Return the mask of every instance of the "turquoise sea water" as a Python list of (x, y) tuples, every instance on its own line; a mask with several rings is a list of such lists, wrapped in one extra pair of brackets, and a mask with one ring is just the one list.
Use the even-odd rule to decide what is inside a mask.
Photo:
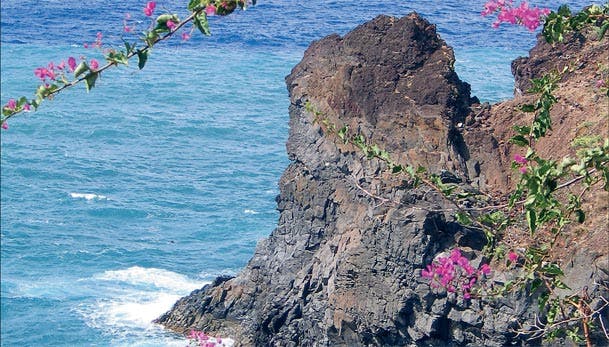
[[(311, 41), (335, 32), (342, 34), (381, 13), (401, 16), (415, 10), (437, 25), (440, 35), (455, 48), (457, 71), (481, 100), (494, 102), (512, 95), (511, 60), (526, 53), (535, 40), (533, 35), (519, 28), (490, 29), (491, 20), (478, 16), (484, 1), (259, 1), (258, 6), (226, 18), (212, 18), (212, 37), (197, 36), (185, 43), (160, 44), (143, 71), (132, 68), (107, 71), (90, 94), (78, 87), (41, 106), (40, 111), (10, 120), (10, 130), (1, 132), (1, 346), (184, 346), (186, 341), (149, 323), (183, 296), (221, 274), (236, 274), (250, 259), (257, 241), (270, 233), (276, 224), (275, 198), (278, 180), (288, 161), (285, 151), (289, 102), (284, 80)], [(107, 44), (118, 44), (123, 16), (128, 12), (141, 21), (142, 2), (132, 0), (120, 2), (90, 1), (83, 5), (56, 0), (36, 1), (3, 0), (1, 4), (1, 102), (22, 95), (32, 95), (37, 83), (33, 70), (50, 62), (81, 55), (96, 56), (94, 51), (82, 49), (82, 42), (94, 42), (96, 32), (101, 31)], [(157, 1), (157, 7), (181, 8), (183, 1)], [(556, 8), (558, 2), (543, 2)], [(586, 3), (570, 2), (577, 8)]]

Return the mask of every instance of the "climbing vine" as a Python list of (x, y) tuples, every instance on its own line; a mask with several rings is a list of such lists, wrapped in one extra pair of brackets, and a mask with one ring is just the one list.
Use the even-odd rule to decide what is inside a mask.
[[(586, 194), (597, 187), (609, 192), (609, 139), (598, 136), (576, 137), (571, 144), (576, 150), (576, 157), (566, 157), (559, 161), (543, 157), (536, 149), (537, 143), (552, 132), (551, 110), (558, 100), (554, 94), (565, 71), (554, 71), (531, 81), (532, 86), (528, 93), (538, 96), (533, 102), (521, 106), (520, 111), (534, 115), (531, 123), (513, 126), (514, 134), (508, 141), (523, 151), (513, 157), (512, 167), (519, 179), (507, 203), (473, 207), (464, 203), (468, 199), (489, 200), (480, 195), (464, 189), (456, 183), (444, 183), (440, 175), (428, 172), (425, 168), (395, 162), (387, 151), (345, 125), (334, 123), (310, 103), (305, 103), (305, 109), (322, 128), (327, 136), (332, 136), (344, 145), (350, 144), (368, 159), (375, 158), (385, 163), (388, 171), (409, 178), (411, 186), (426, 185), (442, 195), (453, 208), (451, 212), (457, 222), (462, 225), (484, 231), (488, 241), (483, 254), (492, 262), (481, 264), (477, 269), (472, 267), (468, 259), (456, 247), (447, 255), (438, 257), (421, 272), (421, 276), (429, 281), (432, 290), (455, 293), (463, 299), (493, 300), (515, 291), (522, 291), (538, 297), (538, 314), (535, 321), (514, 332), (531, 340), (542, 338), (551, 340), (564, 335), (576, 342), (592, 346), (590, 329), (602, 329), (609, 343), (609, 334), (600, 315), (609, 308), (609, 299), (602, 297), (592, 299), (587, 287), (576, 293), (564, 283), (564, 271), (555, 256), (560, 239), (565, 237), (573, 224), (584, 224), (587, 216), (582, 203)], [(556, 12), (534, 9), (535, 15), (545, 21), (542, 35), (551, 43), (563, 41), (565, 33), (590, 28), (597, 30), (600, 39), (604, 36), (609, 25), (609, 4), (603, 7), (591, 6), (573, 15), (565, 5)], [(510, 2), (491, 2), (483, 14), (499, 12), (499, 20), (523, 25), (530, 29), (535, 25), (525, 21), (527, 7), (519, 6), (515, 11)], [(516, 228), (527, 228), (529, 239), (524, 248), (512, 249), (503, 240), (504, 232)], [(516, 273), (515, 278), (498, 287), (484, 282), (492, 281), (491, 264), (507, 264), (506, 270)], [(601, 305), (593, 309), (591, 303), (593, 299), (600, 300)], [(596, 86), (604, 88), (604, 80)], [(501, 201), (500, 196), (491, 201)], [(512, 11), (510, 15), (501, 13)]]

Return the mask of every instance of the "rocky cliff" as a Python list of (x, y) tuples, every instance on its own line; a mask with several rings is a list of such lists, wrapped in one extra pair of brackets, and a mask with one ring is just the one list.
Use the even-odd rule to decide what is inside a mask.
[[(291, 163), (282, 176), (277, 202), (280, 213), (278, 225), (268, 238), (261, 241), (246, 268), (235, 278), (221, 278), (177, 302), (172, 310), (157, 320), (168, 328), (182, 333), (194, 329), (235, 337), (241, 345), (311, 346), (498, 345), (522, 343), (513, 331), (519, 319), (532, 318), (531, 298), (514, 296), (491, 304), (458, 301), (451, 297), (433, 294), (419, 273), (439, 253), (457, 245), (466, 249), (474, 262), (480, 262), (479, 252), (485, 241), (483, 235), (456, 224), (447, 204), (436, 192), (424, 186), (412, 187), (401, 177), (389, 174), (383, 162), (365, 158), (361, 151), (328, 135), (304, 105), (309, 101), (321, 112), (326, 124), (345, 125), (386, 150), (400, 163), (421, 165), (451, 181), (472, 184), (469, 189), (504, 190), (509, 186), (509, 160), (512, 149), (502, 142), (509, 130), (513, 105), (484, 107), (470, 97), (469, 86), (454, 73), (454, 53), (437, 34), (434, 27), (415, 13), (400, 19), (382, 16), (362, 25), (343, 37), (333, 35), (312, 43), (301, 61), (286, 79), (291, 100), (289, 137), (287, 148)], [(606, 280), (607, 253), (598, 247), (572, 263), (576, 267), (591, 261), (598, 267), (578, 268), (577, 284)], [(516, 64), (515, 69), (528, 77), (537, 73), (529, 59)], [(590, 60), (606, 57), (607, 45), (604, 41), (605, 52), (595, 43), (599, 56), (589, 53)], [(604, 125), (599, 122), (592, 131), (600, 131)], [(599, 96), (601, 102), (608, 102), (605, 96)]]

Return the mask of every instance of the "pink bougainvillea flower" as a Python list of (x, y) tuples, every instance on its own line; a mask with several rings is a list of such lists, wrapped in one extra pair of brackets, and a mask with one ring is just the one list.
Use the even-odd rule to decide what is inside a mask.
[(34, 70), (34, 74), (40, 79), (44, 81), (46, 78), (46, 68), (39, 67), (41, 68), (37, 68)]
[(497, 17), (499, 23), (504, 22), (512, 24), (516, 24), (517, 23), (517, 19), (516, 12), (512, 9), (507, 9), (509, 10), (502, 9), (499, 13)]
[(514, 154), (514, 161), (519, 164), (524, 165), (528, 163), (528, 160), (524, 157), (520, 155), (516, 154), (515, 156)]
[(6, 109), (15, 111), (17, 105), (16, 100), (12, 99), (10, 99), (5, 106)]
[(527, 172), (527, 168), (526, 166), (523, 166), (519, 167), (519, 172), (522, 174), (526, 174)]
[(490, 0), (484, 5), (484, 9), (481, 14), (485, 16), (498, 12), (496, 21), (492, 25), (495, 29), (502, 23), (506, 23), (522, 25), (531, 31), (533, 31), (540, 26), (543, 17), (547, 16), (551, 11), (547, 8), (541, 8), (535, 7), (531, 8), (526, 1), (522, 1), (517, 7), (513, 7), (513, 1), (509, 0)]
[(421, 277), (429, 279), (430, 287), (434, 289), (439, 288), (443, 288), (450, 293), (462, 293), (463, 299), (468, 300), (472, 298), (472, 292), (477, 282), (484, 275), (490, 274), (492, 268), (487, 264), (482, 264), (477, 270), (473, 268), (468, 259), (463, 255), (459, 249), (455, 248), (451, 252), (449, 256), (442, 256), (427, 266), (421, 272)]
[(596, 87), (599, 88), (603, 87), (605, 83), (605, 81), (601, 79), (600, 79), (596, 81)]
[(175, 30), (176, 26), (176, 25), (172, 20), (168, 20), (166, 23), (167, 26), (170, 31), (171, 31)]
[(421, 276), (425, 278), (432, 279), (434, 276), (433, 270), (431, 265), (427, 265), (426, 269), (423, 269), (421, 272)]
[[(44, 67), (39, 67), (34, 70), (34, 74), (44, 82), (47, 77), (54, 81), (56, 77), (55, 73), (52, 69), (48, 69)], [(54, 64), (50, 63), (49, 66), (50, 67), (54, 68)]]
[(51, 80), (55, 80), (56, 76), (55, 71), (44, 67), (39, 67), (41, 68), (37, 68), (34, 70), (34, 74), (43, 81), (45, 81), (47, 77), (51, 79)]
[(56, 74), (54, 70), (52, 69), (47, 69), (46, 71), (47, 75), (51, 80), (55, 80), (56, 78)]
[(23, 110), (27, 112), (28, 112), (32, 109), (31, 108), (30, 104), (26, 103), (25, 103), (23, 107)]
[(210, 15), (215, 15), (216, 11), (216, 7), (212, 5), (207, 5), (205, 9), (206, 14), (212, 16)]
[(69, 67), (70, 71), (74, 71), (76, 67), (76, 59), (73, 57), (69, 57), (67, 62)]
[(518, 254), (516, 252), (510, 251), (508, 254), (508, 259), (511, 264), (516, 263), (518, 259)]
[(123, 30), (128, 33), (133, 31), (136, 28), (134, 27), (129, 26), (128, 22), (131, 18), (131, 14), (130, 13), (126, 13), (123, 22)]
[(153, 13), (156, 6), (156, 2), (152, 1), (151, 1), (147, 3), (145, 9), (144, 7), (144, 12), (146, 16), (151, 16)]
[(4, 121), (1, 126), (2, 128), (2, 129), (6, 130), (10, 127), (8, 127), (8, 123), (5, 121)]
[(99, 48), (101, 48), (102, 44), (102, 42), (103, 34), (100, 32), (98, 32), (96, 36), (96, 40), (94, 46), (94, 47)]
[(96, 71), (99, 67), (99, 64), (97, 60), (95, 59), (91, 59), (90, 63), (90, 67), (92, 71)]

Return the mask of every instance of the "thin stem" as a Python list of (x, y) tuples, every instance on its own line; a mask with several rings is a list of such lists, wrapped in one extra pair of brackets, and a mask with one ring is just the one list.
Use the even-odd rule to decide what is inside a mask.
[[(200, 9), (193, 12), (185, 19), (178, 24), (175, 29), (160, 37), (156, 39), (151, 43), (147, 43), (144, 47), (136, 51), (132, 51), (127, 54), (127, 59), (130, 59), (137, 55), (138, 51), (145, 51), (151, 49), (155, 45), (160, 42), (166, 40), (174, 35), (177, 31), (204, 11), (204, 9)], [(87, 79), (87, 74), (70, 82), (65, 84), (57, 89), (49, 93), (45, 98), (51, 98), (59, 93), (64, 90), (74, 86)], [(95, 71), (94, 73), (100, 74), (111, 67), (118, 64), (114, 62), (109, 62), (103, 66)], [(25, 111), (22, 109), (3, 118), (3, 121), (6, 121), (16, 115)]]

